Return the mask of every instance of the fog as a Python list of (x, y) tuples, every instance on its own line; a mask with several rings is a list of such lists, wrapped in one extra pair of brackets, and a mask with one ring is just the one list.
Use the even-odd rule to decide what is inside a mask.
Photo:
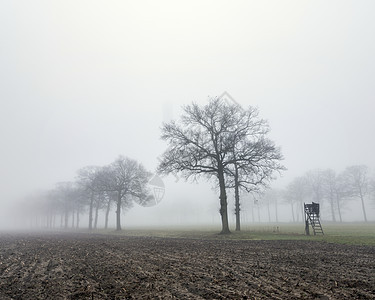
[[(374, 1), (285, 1), (281, 2), (247, 1), (113, 1), (105, 3), (101, 1), (2, 1), (0, 5), (0, 142), (0, 229), (16, 226), (21, 221), (14, 217), (16, 204), (37, 191), (52, 189), (56, 183), (75, 180), (77, 169), (92, 165), (102, 166), (110, 163), (120, 154), (141, 162), (148, 170), (155, 172), (160, 156), (168, 146), (160, 138), (162, 123), (180, 117), (181, 106), (195, 102), (202, 104), (226, 91), (243, 107), (251, 105), (259, 108), (260, 116), (268, 120), (271, 127), (270, 137), (282, 148), (286, 170), (271, 186), (280, 189), (309, 170), (330, 168), (339, 172), (352, 165), (367, 165), (373, 172), (375, 165), (375, 140), (372, 135), (375, 128), (375, 38)], [(160, 204), (146, 208), (135, 206), (123, 215), (123, 226), (142, 226), (208, 224), (220, 224), (218, 194), (213, 183), (202, 179), (198, 183), (186, 182), (180, 177), (164, 176), (165, 194)], [(362, 221), (360, 201), (351, 201), (343, 212), (345, 221)], [(244, 221), (267, 222), (268, 216), (264, 207), (253, 216), (244, 206)], [(280, 222), (292, 221), (289, 207), (281, 202), (279, 210)], [(365, 203), (369, 221), (375, 221), (374, 200), (368, 197)], [(229, 201), (230, 222), (233, 223), (233, 200)], [(84, 217), (81, 226), (87, 226)]]

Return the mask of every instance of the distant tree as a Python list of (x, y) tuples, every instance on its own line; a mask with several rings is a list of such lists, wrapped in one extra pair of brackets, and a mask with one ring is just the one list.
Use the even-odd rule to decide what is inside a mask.
[(348, 193), (353, 197), (358, 197), (361, 201), (362, 209), (365, 223), (367, 222), (367, 218), (365, 206), (365, 197), (368, 195), (370, 182), (368, 171), (368, 167), (364, 165), (354, 165), (346, 168), (343, 174), (346, 185), (348, 189)]
[(69, 199), (71, 212), (72, 220), (71, 227), (74, 228), (79, 228), (80, 216), (81, 213), (84, 209), (85, 204), (86, 206), (85, 195), (82, 188), (75, 182), (74, 181), (69, 197), (71, 198)]
[(270, 223), (271, 221), (271, 213), (270, 208), (272, 204), (274, 205), (275, 209), (275, 221), (278, 222), (278, 203), (279, 197), (280, 199), (282, 195), (282, 191), (275, 189), (267, 189), (262, 193), (261, 198), (261, 202), (262, 202), (267, 206), (268, 218)]
[(28, 221), (31, 228), (40, 228), (45, 227), (50, 228), (50, 221), (53, 214), (53, 208), (50, 203), (49, 191), (38, 190), (24, 197), (24, 199), (16, 204), (16, 209), (21, 213), (16, 216), (22, 222)]
[(339, 217), (339, 221), (342, 222), (342, 208), (346, 200), (350, 198), (352, 193), (351, 193), (350, 189), (346, 183), (345, 174), (342, 173), (337, 175), (336, 172), (330, 169), (328, 169), (323, 172), (323, 190), (325, 197), (329, 201), (332, 218), (333, 221), (336, 222), (335, 212), (337, 211)]
[(75, 198), (75, 203), (74, 203), (76, 215), (76, 228), (78, 229), (80, 225), (80, 215), (85, 212), (87, 204), (87, 201), (86, 192), (81, 186), (76, 183)]
[[(162, 175), (180, 171), (186, 180), (190, 178), (198, 179), (201, 175), (209, 179), (216, 178), (220, 192), (220, 212), (222, 224), (221, 233), (225, 234), (230, 233), (228, 221), (227, 202), (228, 175), (237, 173), (236, 182), (238, 188), (240, 179), (244, 181), (243, 185), (247, 187), (256, 185), (255, 179), (262, 173), (266, 174), (265, 156), (261, 154), (267, 152), (268, 147), (275, 147), (264, 139), (258, 143), (248, 138), (252, 132), (250, 128), (253, 124), (254, 110), (243, 111), (238, 105), (231, 105), (220, 99), (212, 98), (207, 105), (201, 107), (196, 103), (183, 107), (184, 112), (178, 124), (174, 121), (162, 125), (162, 139), (168, 142), (168, 149), (164, 152), (158, 170)], [(246, 162), (249, 166), (245, 167)]]
[(307, 180), (303, 175), (302, 177), (296, 177), (292, 182), (288, 184), (284, 191), (283, 195), (286, 202), (291, 205), (292, 215), (293, 222), (299, 221), (299, 217), (303, 212), (302, 203), (307, 200), (309, 191)]
[(98, 219), (99, 214), (99, 210), (105, 207), (106, 205), (106, 194), (104, 191), (100, 191), (96, 194), (94, 202), (95, 213), (94, 220), (94, 224), (93, 226), (95, 230), (97, 229)]
[[(309, 197), (311, 202), (319, 203), (320, 205), (321, 218), (322, 218), (322, 214), (326, 212), (325, 207), (325, 201), (326, 197), (325, 190), (325, 174), (323, 170), (321, 169), (316, 169), (306, 172), (305, 177), (307, 184)], [(301, 203), (301, 212), (303, 212), (303, 208)]]
[(76, 195), (76, 188), (74, 184), (74, 182), (61, 182), (56, 184), (56, 195), (60, 200), (62, 204), (63, 208), (63, 213), (64, 227), (66, 230), (69, 226), (68, 221), (71, 213), (73, 218), (74, 214), (74, 213), (73, 209)]
[(375, 176), (373, 176), (370, 181), (369, 187), (370, 195), (372, 199), (373, 204), (375, 205)]
[[(336, 186), (338, 185), (336, 172), (330, 169), (328, 169), (323, 171), (323, 192), (326, 197), (329, 201), (332, 219), (333, 222), (336, 222), (335, 211), (335, 203), (338, 199), (337, 198), (338, 187)], [(339, 208), (338, 210), (339, 216), (341, 221), (341, 212)]]
[(316, 170), (311, 170), (307, 172), (305, 176), (306, 178), (307, 183), (310, 188), (311, 198), (312, 196), (312, 201), (322, 204), (322, 202), (324, 198), (324, 180), (325, 180), (324, 176), (324, 172), (320, 169), (314, 169)]
[(134, 160), (121, 156), (119, 156), (113, 163), (103, 169), (100, 176), (101, 185), (106, 192), (112, 193), (116, 193), (116, 230), (121, 230), (121, 209), (130, 206), (135, 198), (141, 199), (142, 201), (149, 198), (149, 191), (147, 187), (148, 180), (150, 179), (151, 175), (141, 164)]
[(108, 227), (109, 215), (112, 203), (116, 201), (116, 193), (114, 192), (105, 192), (105, 204), (106, 208), (105, 213), (105, 223), (104, 228), (107, 229), (108, 229)]
[(102, 171), (102, 167), (92, 166), (88, 166), (83, 168), (82, 168), (77, 171), (77, 184), (81, 186), (82, 190), (86, 193), (86, 199), (88, 200), (89, 210), (89, 230), (92, 230), (93, 226), (93, 212), (95, 200), (95, 196), (102, 191), (104, 187), (100, 183), (99, 177)]

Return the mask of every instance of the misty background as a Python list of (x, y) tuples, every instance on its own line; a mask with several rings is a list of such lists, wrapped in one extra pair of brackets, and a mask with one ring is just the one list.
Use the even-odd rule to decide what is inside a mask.
[[(374, 170), (375, 164), (375, 84), (375, 20), (373, 16), (375, 5), (374, 1), (251, 1), (111, 1), (105, 3), (101, 1), (1, 1), (0, 9), (0, 229), (15, 226), (11, 212), (17, 202), (39, 190), (51, 189), (58, 182), (74, 180), (77, 170), (85, 166), (110, 164), (119, 154), (141, 161), (148, 170), (155, 171), (159, 157), (167, 147), (160, 139), (161, 124), (180, 117), (181, 106), (194, 102), (206, 104), (208, 97), (220, 96), (225, 90), (244, 107), (251, 105), (259, 108), (260, 116), (268, 120), (271, 127), (270, 137), (281, 147), (285, 159), (283, 163), (288, 169), (272, 186), (281, 188), (310, 169), (331, 168), (339, 172), (351, 165), (365, 164)], [(174, 224), (219, 223), (218, 194), (210, 182), (187, 183), (172, 176), (164, 177), (165, 195), (160, 204), (150, 208), (134, 207), (123, 216), (124, 226)], [(344, 212), (344, 221), (362, 221), (360, 201), (351, 202)], [(374, 201), (366, 202), (369, 221), (375, 221)], [(292, 221), (289, 209), (280, 207), (280, 221)], [(234, 221), (233, 202), (229, 202), (230, 221)], [(253, 219), (247, 212), (243, 218)]]

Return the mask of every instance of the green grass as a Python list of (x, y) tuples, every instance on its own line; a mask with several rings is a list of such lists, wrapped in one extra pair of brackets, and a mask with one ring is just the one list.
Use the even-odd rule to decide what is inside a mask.
[(204, 227), (192, 226), (190, 227), (178, 227), (173, 229), (165, 227), (163, 228), (132, 228), (124, 230), (121, 232), (112, 231), (111, 234), (118, 234), (128, 236), (147, 236), (154, 237), (177, 238), (205, 239), (224, 240), (253, 240), (274, 239), (276, 240), (283, 239), (305, 238), (304, 234), (293, 232), (293, 230), (288, 230), (288, 232), (283, 233), (279, 229), (279, 233), (273, 232), (273, 226), (255, 226), (251, 229), (246, 229), (246, 228), (239, 232), (233, 231), (231, 234), (225, 235), (220, 234), (220, 227), (210, 227), (212, 226)]
[(375, 246), (375, 223), (354, 223), (332, 224), (324, 224), (323, 227), (325, 235), (313, 236), (314, 235), (306, 236), (304, 233), (304, 228), (303, 224), (279, 223), (281, 224), (263, 225), (254, 225), (244, 226), (243, 230), (239, 232), (232, 231), (230, 235), (219, 235), (220, 228), (214, 227), (184, 227), (172, 229), (167, 227), (161, 228), (131, 228), (118, 232), (111, 230), (104, 231), (100, 230), (96, 233), (130, 236), (143, 236), (152, 237), (175, 238), (207, 239), (212, 240), (294, 240), (317, 241), (321, 241), (329, 243)]

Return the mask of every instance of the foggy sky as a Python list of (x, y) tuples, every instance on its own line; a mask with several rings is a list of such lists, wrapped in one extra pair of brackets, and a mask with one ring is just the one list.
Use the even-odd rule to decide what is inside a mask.
[[(202, 104), (211, 96), (217, 96), (226, 90), (243, 106), (258, 106), (262, 117), (268, 119), (272, 130), (271, 136), (282, 149), (288, 170), (276, 184), (283, 185), (312, 168), (332, 168), (339, 171), (352, 164), (364, 164), (375, 168), (375, 98), (375, 21), (374, 17), (375, 1), (109, 1), (5, 1), (0, 2), (0, 203), (4, 205), (34, 190), (52, 188), (56, 182), (73, 180), (77, 169), (89, 165), (106, 165), (121, 154), (140, 161), (150, 170), (155, 170), (159, 156), (167, 146), (160, 139), (161, 123), (179, 116), (181, 106), (195, 101)], [(192, 187), (181, 182), (174, 186), (174, 177), (167, 179), (164, 209), (173, 209), (166, 204)], [(209, 184), (200, 190), (208, 190), (206, 198), (214, 197)], [(195, 194), (191, 203), (200, 203)]]

